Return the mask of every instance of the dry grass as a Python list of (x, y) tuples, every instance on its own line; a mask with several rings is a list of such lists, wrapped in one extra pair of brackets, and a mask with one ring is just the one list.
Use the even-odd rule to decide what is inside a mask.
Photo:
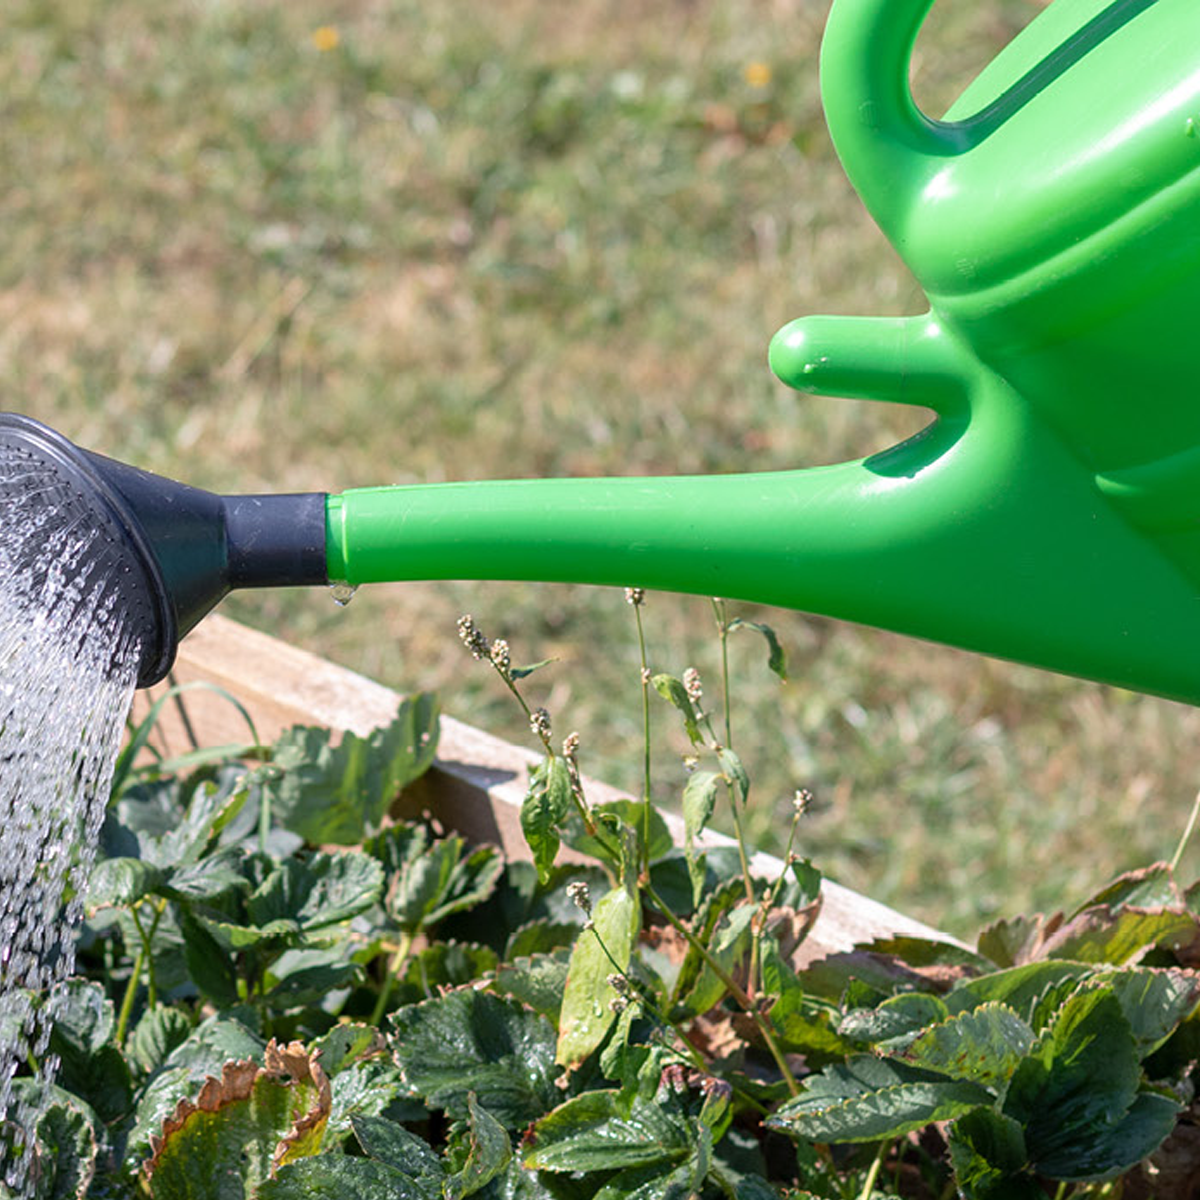
[[(569, 12), (544, 0), (253, 3), (248, 0), (15, 0), (6, 8), (0, 131), (0, 373), (8, 406), (49, 421), (83, 444), (200, 485), (229, 490), (298, 489), (509, 475), (751, 470), (829, 461), (870, 452), (911, 429), (915, 414), (848, 402), (800, 400), (768, 377), (764, 345), (780, 323), (809, 311), (915, 312), (922, 297), (854, 199), (825, 138), (816, 87), (816, 53), (827, 4), (800, 0), (576, 0)], [(826, 870), (870, 894), (962, 932), (995, 912), (1072, 902), (1116, 870), (1170, 853), (1200, 776), (1194, 710), (778, 611), (766, 614), (792, 652), (792, 682), (775, 686), (753, 641), (737, 644), (738, 742), (756, 777), (753, 830), (768, 845), (794, 785), (810, 785), (821, 802), (806, 847)], [(639, 718), (633, 624), (619, 594), (577, 587), (461, 584), (365, 589), (345, 611), (320, 594), (235, 597), (229, 612), (401, 687), (436, 686), (450, 711), (519, 738), (517, 717), (453, 639), (454, 617), (467, 610), (530, 657), (563, 660), (531, 683), (564, 727), (580, 727), (589, 771), (637, 787)], [(942, 1), (918, 50), (918, 92), (934, 109), (1040, 5), (1032, 0)], [(706, 603), (655, 595), (646, 610), (657, 667), (716, 669)], [(682, 777), (664, 732), (657, 791), (669, 803)], [(334, 28), (338, 45), (318, 50), (313, 32)], [(766, 64), (771, 80), (755, 86), (749, 64)]]

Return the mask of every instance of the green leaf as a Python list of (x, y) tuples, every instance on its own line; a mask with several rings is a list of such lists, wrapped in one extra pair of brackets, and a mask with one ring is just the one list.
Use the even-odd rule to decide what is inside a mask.
[(685, 830), (685, 853), (693, 889), (693, 903), (699, 904), (704, 889), (706, 873), (703, 854), (697, 854), (694, 841), (700, 837), (713, 813), (719, 789), (721, 778), (716, 772), (696, 771), (690, 775), (685, 786), (682, 799), (682, 812)]
[(718, 758), (725, 775), (735, 787), (740, 800), (743, 805), (747, 804), (750, 787), (749, 776), (738, 755), (731, 748), (724, 748), (719, 751)]
[(467, 1159), (460, 1170), (446, 1181), (443, 1192), (447, 1200), (460, 1200), (479, 1191), (506, 1169), (513, 1156), (511, 1140), (506, 1129), (478, 1104), (474, 1093), (469, 1093), (468, 1101)]
[(890, 997), (874, 1009), (855, 1009), (846, 1014), (838, 1026), (838, 1033), (851, 1040), (878, 1046), (882, 1049), (894, 1050), (908, 1045), (925, 1029), (947, 1019), (949, 1013), (945, 1000), (931, 993), (911, 992)]
[(1182, 1107), (1173, 1100), (1157, 1093), (1143, 1092), (1136, 1097), (1129, 1109), (1114, 1126), (1102, 1125), (1079, 1131), (1073, 1139), (1061, 1138), (1052, 1146), (1028, 1136), (1031, 1158), (1037, 1171), (1048, 1178), (1071, 1181), (1105, 1180), (1121, 1175), (1158, 1149), (1175, 1128)]
[(991, 1109), (982, 1107), (966, 1114), (952, 1125), (948, 1139), (951, 1160), (957, 1185), (966, 1200), (1044, 1200), (1045, 1193), (1028, 1174), (1025, 1142), (1021, 1126), (1011, 1119)]
[(1060, 1178), (1090, 1178), (1097, 1162), (1109, 1162), (1103, 1151), (1138, 1102), (1124, 1145), (1138, 1144), (1162, 1125), (1163, 1108), (1137, 1100), (1141, 1074), (1132, 1031), (1112, 990), (1097, 985), (1077, 992), (1066, 1001), (1046, 1035), (1012, 1077), (1002, 1110), (1024, 1126), (1029, 1157), (1040, 1172)]
[(99, 985), (75, 978), (55, 987), (47, 1004), (52, 1015), (50, 1050), (60, 1058), (57, 1080), (60, 1087), (86, 1101), (104, 1122), (115, 1121), (133, 1109), (133, 1083), (130, 1069), (118, 1047), (110, 1041), (116, 1031), (113, 1006)]
[(551, 657), (523, 667), (514, 667), (509, 669), (509, 675), (513, 681), (519, 681), (528, 677), (535, 672), (557, 661), (557, 658)]
[(1035, 1033), (1010, 1007), (991, 1003), (928, 1028), (899, 1052), (906, 1063), (957, 1079), (969, 1080), (994, 1090), (1001, 1089), (1033, 1046)]
[(503, 959), (508, 962), (538, 954), (547, 954), (561, 948), (572, 946), (579, 932), (580, 924), (539, 920), (522, 925), (511, 933), (504, 950)]
[(129, 907), (153, 893), (163, 878), (163, 872), (156, 866), (135, 858), (120, 857), (106, 859), (96, 864), (88, 879), (88, 887), (85, 899), (85, 910), (89, 916), (107, 907)]
[(467, 1093), (475, 1092), (480, 1103), (508, 1129), (518, 1129), (548, 1110), (556, 1100), (554, 1053), (555, 1033), (548, 1021), (520, 1005), (482, 991), (462, 990), (421, 1004), (403, 1008), (390, 1016), (395, 1029), (394, 1053), (408, 1086), (434, 1108), (445, 1108), (454, 1118), (467, 1116)]
[(757, 632), (763, 636), (768, 646), (768, 668), (783, 681), (787, 682), (786, 656), (774, 630), (765, 623), (747, 621), (740, 618), (734, 618), (727, 626), (727, 630), (749, 629)]
[(249, 888), (249, 883), (242, 869), (243, 852), (238, 848), (230, 847), (207, 854), (197, 862), (168, 872), (163, 882), (155, 888), (156, 892), (171, 899), (186, 901), (213, 901), (231, 891)]
[[(33, 1141), (34, 1166), (30, 1174), (37, 1184), (33, 1195), (39, 1200), (82, 1200), (88, 1193), (95, 1174), (98, 1146), (92, 1122), (82, 1108), (63, 1093), (56, 1089), (54, 1095), (63, 1097), (60, 1101), (53, 1103), (37, 1118)], [(9, 1194), (0, 1182), (0, 1194)]]
[[(162, 1138), (145, 1172), (155, 1200), (226, 1200), (238, 1181), (246, 1195), (254, 1195), (280, 1163), (316, 1153), (328, 1109), (328, 1097), (309, 1073), (306, 1061), (303, 1068), (262, 1070), (230, 1064), (204, 1085), (201, 1102), (180, 1113), (162, 1130)], [(268, 1062), (273, 1049), (267, 1046)]]
[(571, 956), (561, 1009), (556, 1061), (570, 1068), (576, 1067), (601, 1044), (615, 1017), (610, 1005), (618, 994), (607, 981), (611, 974), (627, 970), (641, 927), (641, 905), (636, 892), (621, 885), (611, 891), (595, 905), (591, 928), (585, 928), (580, 934)]
[(153, 1072), (162, 1066), (173, 1051), (185, 1042), (192, 1032), (191, 1022), (182, 1010), (161, 1003), (156, 1008), (147, 1010), (135, 1027), (129, 1045), (130, 1055), (146, 1072)]
[(688, 1160), (678, 1166), (654, 1166), (628, 1168), (615, 1176), (596, 1194), (594, 1200), (690, 1200), (699, 1195), (706, 1173), (701, 1162), (697, 1158)]
[(683, 716), (685, 732), (693, 745), (699, 746), (703, 744), (703, 737), (699, 727), (697, 714), (685, 687), (679, 678), (663, 673), (652, 676), (651, 682), (657, 692), (677, 709)]
[(374, 858), (355, 850), (337, 853), (316, 852), (305, 858), (289, 858), (280, 863), (247, 899), (246, 910), (252, 925), (263, 932), (293, 926), (300, 931), (318, 930), (340, 923), (364, 911), (377, 901), (383, 888), (383, 869)]
[(990, 1104), (993, 1098), (986, 1089), (966, 1081), (951, 1081), (901, 1064), (859, 1055), (805, 1080), (801, 1094), (781, 1107), (765, 1124), (809, 1141), (832, 1142), (865, 1142), (900, 1137), (935, 1121), (952, 1120), (978, 1106)]
[(184, 954), (189, 976), (204, 997), (212, 1001), (218, 1009), (232, 1007), (239, 1002), (239, 980), (235, 961), (227, 946), (210, 931), (207, 922), (197, 918), (185, 909), (179, 913), (179, 921), (184, 940)]
[(331, 1154), (292, 1162), (280, 1168), (275, 1178), (264, 1181), (255, 1194), (258, 1200), (346, 1200), (352, 1196), (355, 1200), (440, 1200), (441, 1192), (429, 1185), (415, 1183), (399, 1171), (373, 1159), (355, 1158)]
[(527, 958), (511, 960), (497, 971), (491, 986), (496, 993), (513, 997), (545, 1016), (557, 1026), (569, 968), (570, 948), (561, 947), (551, 953), (534, 955)]
[(440, 1156), (423, 1140), (396, 1122), (376, 1116), (353, 1116), (351, 1123), (356, 1139), (366, 1155), (400, 1172), (414, 1182), (430, 1184), (438, 1188), (437, 1195), (441, 1195), (441, 1186), (447, 1175)]
[[(707, 944), (709, 955), (727, 974), (734, 974), (738, 966), (750, 951), (753, 939), (752, 922), (758, 911), (758, 905), (739, 900), (733, 908), (723, 914), (710, 938), (699, 938), (702, 944)], [(693, 947), (689, 947), (676, 989), (680, 1004), (690, 1013), (697, 1016), (707, 1012), (719, 1003), (728, 990), (725, 983)], [(691, 979), (691, 985), (685, 994), (680, 995), (681, 982), (686, 978)], [(695, 975), (691, 974), (689, 960), (695, 954), (698, 965)]]
[(778, 942), (774, 937), (766, 937), (761, 943), (761, 974), (764, 994), (776, 998), (767, 1015), (778, 1041), (786, 1052), (805, 1054), (808, 1067), (817, 1067), (832, 1059), (843, 1057), (853, 1051), (853, 1045), (836, 1031), (837, 1010), (833, 1006), (807, 996), (798, 977), (781, 953)]
[(468, 985), (491, 974), (499, 964), (498, 956), (489, 947), (457, 942), (434, 942), (410, 958), (403, 976), (401, 995), (414, 1002), (431, 997), (446, 989)]
[[(332, 1079), (332, 1092), (330, 1113), (323, 1140), (323, 1148), (336, 1148), (351, 1129), (351, 1122), (358, 1117), (376, 1117), (393, 1107), (398, 1098), (406, 1094), (406, 1089), (400, 1069), (389, 1061), (379, 1058), (372, 1058), (342, 1067)], [(424, 1105), (414, 1104), (424, 1116)]]
[(401, 929), (412, 932), (431, 927), (452, 914), (475, 907), (490, 896), (504, 870), (503, 860), (496, 847), (484, 845), (469, 851), (464, 837), (453, 835), (430, 842), (423, 827), (398, 823), (368, 841), (363, 848), (383, 864), (388, 877), (385, 906), (388, 914)]
[(1128, 969), (1100, 976), (1105, 987), (1110, 987), (1131, 1027), (1139, 1059), (1146, 1057), (1166, 1041), (1182, 1022), (1194, 1012), (1200, 1000), (1200, 979), (1194, 973), (1168, 969)]
[(1196, 918), (1183, 908), (1137, 908), (1126, 906), (1115, 909), (1102, 905), (1081, 911), (1058, 931), (1048, 945), (1048, 952), (1057, 958), (1089, 963), (1123, 965), (1133, 960), (1149, 946), (1170, 945), (1183, 939), (1191, 940), (1197, 931)]
[(544, 758), (530, 773), (528, 790), (521, 809), (520, 817), (522, 830), (533, 857), (542, 885), (548, 883), (560, 843), (559, 828), (567, 817), (571, 804), (571, 781), (566, 761), (558, 756)]
[(1175, 882), (1172, 868), (1166, 862), (1158, 862), (1149, 866), (1124, 873), (1107, 885), (1077, 909), (1075, 915), (1101, 905), (1113, 908), (1128, 906), (1146, 908), (1179, 906), (1182, 896)]
[(330, 729), (299, 726), (284, 732), (273, 745), (272, 762), (283, 773), (270, 784), (273, 813), (280, 823), (312, 844), (358, 844), (379, 825), (398, 792), (432, 765), (437, 746), (438, 704), (430, 693), (420, 693), (404, 700), (394, 721), (363, 738), (349, 731), (334, 746)]
[(1031, 963), (991, 973), (959, 983), (943, 998), (951, 1013), (966, 1011), (981, 1004), (992, 1002), (1004, 1003), (1019, 1014), (1028, 1017), (1033, 1007), (1048, 988), (1064, 982), (1075, 982), (1090, 972), (1088, 966), (1080, 963), (1050, 960)]
[(524, 1166), (559, 1173), (605, 1171), (665, 1162), (677, 1163), (687, 1157), (694, 1144), (694, 1132), (672, 1109), (652, 1099), (635, 1098), (631, 1111), (624, 1113), (617, 1090), (591, 1090), (567, 1100), (537, 1122), (526, 1136)]

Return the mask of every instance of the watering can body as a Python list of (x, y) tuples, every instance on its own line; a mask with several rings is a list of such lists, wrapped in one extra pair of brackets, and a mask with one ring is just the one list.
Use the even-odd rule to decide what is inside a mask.
[[(929, 296), (930, 313), (903, 321), (809, 317), (783, 329), (772, 345), (772, 364), (785, 381), (805, 391), (924, 404), (958, 432), (948, 450), (930, 455), (918, 445), (892, 451), (884, 470), (908, 474), (912, 496), (923, 491), (929, 511), (910, 528), (911, 562), (977, 608), (945, 626), (947, 640), (1067, 671), (1195, 701), (1199, 695), (1200, 581), (1200, 6), (1189, 0), (1056, 0), (982, 72), (941, 121), (930, 119), (914, 105), (908, 81), (910, 52), (932, 0), (834, 0), (822, 49), (822, 91), (831, 134), (844, 166), (864, 202)], [(956, 474), (956, 457), (978, 472), (977, 487), (962, 479), (958, 505), (942, 503), (941, 480)], [(978, 586), (959, 583), (942, 566), (956, 561)]]

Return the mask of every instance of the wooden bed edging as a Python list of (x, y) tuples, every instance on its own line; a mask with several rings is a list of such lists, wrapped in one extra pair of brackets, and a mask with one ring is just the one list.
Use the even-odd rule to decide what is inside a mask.
[[(364, 735), (393, 719), (402, 695), (368, 678), (222, 616), (210, 615), (181, 643), (173, 677), (177, 682), (208, 681), (235, 696), (253, 717), (259, 736), (267, 743), (293, 724), (320, 725)], [(519, 810), (527, 788), (528, 768), (538, 759), (534, 753), (443, 714), (436, 765), (401, 796), (396, 815), (427, 814), (444, 827), (458, 831), (472, 841), (496, 843), (512, 858), (529, 858), (519, 822)], [(802, 950), (806, 961), (884, 936), (909, 935), (956, 943), (953, 938), (826, 879), (821, 914)], [(200, 745), (243, 743), (249, 735), (244, 721), (231, 704), (213, 691), (197, 688), (186, 695), (187, 714)], [(168, 703), (158, 730), (158, 742), (167, 754), (181, 753), (191, 748), (179, 716)], [(624, 796), (617, 789), (588, 777), (584, 782), (588, 797), (599, 803)], [(752, 864), (767, 876), (779, 873), (784, 864), (769, 855), (756, 854)], [(135, 698), (134, 718), (144, 714), (165, 684)], [(664, 814), (678, 842), (682, 841), (682, 822), (676, 815)], [(729, 838), (713, 833), (705, 838), (709, 845), (731, 844)]]

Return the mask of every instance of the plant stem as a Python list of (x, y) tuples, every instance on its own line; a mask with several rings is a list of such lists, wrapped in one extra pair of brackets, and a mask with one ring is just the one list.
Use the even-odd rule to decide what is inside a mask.
[(382, 986), (370, 1019), (370, 1024), (377, 1027), (385, 1014), (394, 979), (406, 963), (412, 948), (415, 936), (412, 931), (404, 931), (392, 960), (389, 964)]
[(118, 1046), (123, 1046), (134, 1000), (146, 959), (145, 946), (139, 948), (130, 977), (126, 985), (118, 1018), (115, 1036), (115, 1041)]
[(885, 1159), (890, 1142), (884, 1141), (880, 1145), (866, 1177), (858, 1200), (870, 1200), (881, 1168)]
[(647, 897), (674, 928), (700, 956), (731, 994), (736, 1002), (753, 1020), (780, 1072), (792, 1097), (799, 1095), (799, 1086), (774, 1035), (769, 1023), (746, 992), (713, 956), (694, 934), (676, 915), (648, 882), (643, 886)]
[(1178, 867), (1185, 849), (1194, 831), (1200, 812), (1200, 792), (1198, 792), (1193, 804), (1188, 821), (1170, 863), (1170, 869), (1174, 872)]
[(645, 639), (640, 604), (634, 604), (634, 608), (638, 638), (640, 659), (640, 676), (643, 724), (643, 785), (642, 789), (643, 811), (643, 850), (644, 856), (643, 869), (648, 875), (649, 867), (651, 767), (651, 734), (650, 723), (649, 674)]

